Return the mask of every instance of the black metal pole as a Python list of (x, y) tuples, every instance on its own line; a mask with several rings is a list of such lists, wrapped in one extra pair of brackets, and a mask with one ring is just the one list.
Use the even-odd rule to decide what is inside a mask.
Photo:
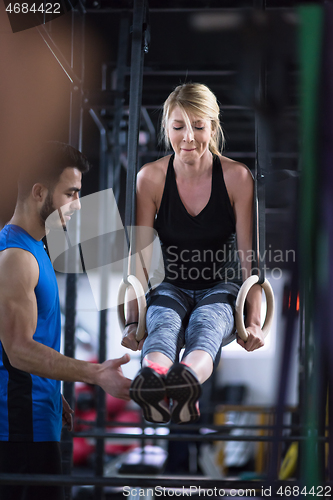
[[(82, 84), (84, 76), (84, 49), (85, 21), (84, 16), (80, 15), (78, 11), (72, 10), (71, 65), (73, 72), (78, 70), (80, 74), (80, 81), (76, 81), (72, 83), (70, 99), (69, 143), (78, 150), (82, 149)], [(77, 294), (77, 274), (73, 272), (79, 261), (79, 251), (77, 255), (71, 254), (75, 262), (68, 262), (68, 268), (70, 272), (67, 274), (66, 281), (65, 316), (65, 339), (64, 354), (69, 357), (74, 357), (75, 353), (76, 304)], [(63, 470), (65, 474), (71, 475), (73, 450), (73, 441), (72, 436), (68, 430), (64, 428), (62, 434), (62, 458)], [(63, 393), (65, 398), (73, 409), (74, 406), (74, 384), (69, 382), (64, 382), (63, 387)], [(66, 492), (66, 500), (71, 500), (71, 489), (67, 487)]]
[(255, 165), (254, 200), (254, 247), (257, 258), (256, 266), (259, 274), (259, 283), (263, 283), (265, 279), (265, 237), (265, 176), (264, 172), (269, 164), (268, 137), (268, 129), (269, 125), (264, 117), (265, 99), (265, 80), (266, 74), (264, 61), (260, 61), (259, 66), (259, 74), (256, 100), (257, 108), (255, 116), (255, 146), (256, 150)]
[[(136, 177), (138, 169), (138, 145), (140, 124), (141, 112), (143, 71), (144, 53), (147, 49), (144, 43), (144, 32), (145, 28), (144, 23), (147, 6), (145, 0), (134, 0), (132, 37), (131, 60), (130, 89), (129, 110), (128, 149), (128, 162), (126, 186), (125, 228), (125, 234), (127, 229), (135, 225), (136, 204)], [(127, 238), (127, 246), (131, 243), (133, 251), (135, 246), (135, 235), (132, 230), (131, 233)], [(131, 259), (131, 274), (135, 274), (135, 264), (134, 259)], [(124, 265), (123, 276), (125, 281), (127, 278), (127, 267)], [(125, 246), (125, 258), (127, 257), (126, 244)]]
[[(269, 135), (266, 111), (266, 65), (264, 52), (265, 48), (261, 46), (257, 48), (257, 67), (258, 75), (257, 86), (255, 90), (255, 101), (256, 105), (255, 120), (255, 172), (254, 195), (254, 219), (253, 246), (256, 256), (256, 271), (259, 276), (259, 283), (262, 284), (265, 279), (265, 224), (265, 177), (264, 172), (269, 163), (269, 158), (268, 139)], [(266, 5), (266, 0), (254, 0), (254, 8), (260, 10), (265, 11)]]
[[(115, 109), (113, 121), (112, 138), (112, 146), (111, 159), (112, 163), (111, 167), (111, 178), (110, 183), (112, 187), (117, 205), (119, 204), (120, 198), (121, 174), (121, 165), (120, 161), (121, 151), (120, 138), (121, 122), (123, 115), (124, 97), (117, 97), (115, 100)], [(127, 67), (127, 56), (129, 36), (129, 19), (127, 16), (121, 18), (120, 25), (117, 60), (116, 77), (116, 84), (114, 90), (121, 92), (123, 92), (125, 85), (125, 79)]]
[[(99, 170), (99, 190), (102, 191), (108, 188), (108, 149), (107, 132), (105, 127), (98, 115), (93, 110), (89, 110), (91, 115), (98, 127), (100, 132), (100, 147)], [(99, 339), (98, 362), (103, 363), (106, 359), (107, 345), (107, 309), (102, 309), (99, 313)], [(97, 411), (96, 428), (103, 431), (106, 414), (106, 410), (105, 393), (102, 388), (96, 386), (96, 405)], [(94, 470), (97, 477), (104, 475), (104, 459), (105, 455), (104, 448), (104, 438), (96, 439), (95, 458)], [(104, 496), (104, 492), (102, 486), (95, 486), (94, 493), (95, 500), (103, 500)], [(107, 287), (108, 276), (101, 275), (101, 295), (105, 292), (104, 288)], [(103, 257), (108, 250), (105, 246), (99, 246), (99, 254), (100, 262), (106, 262)], [(100, 215), (101, 226), (104, 226), (107, 207), (103, 207), (103, 211)], [(103, 229), (100, 234), (104, 234)]]
[[(133, 477), (125, 475), (110, 476), (101, 478), (85, 476), (83, 475), (70, 477), (62, 475), (12, 474), (0, 475), (0, 483), (51, 485), (100, 485), (103, 487), (126, 487), (122, 496), (127, 497), (129, 492), (128, 487), (132, 487), (136, 489), (136, 498), (145, 498), (140, 494), (139, 488), (156, 488), (159, 497), (172, 497), (172, 491), (166, 490), (172, 488), (187, 489), (192, 488), (192, 495), (187, 491), (182, 496), (199, 496), (199, 488), (201, 488), (201, 498), (208, 498), (232, 497), (237, 498), (248, 496), (257, 498), (268, 497), (275, 499), (284, 498), (288, 497), (282, 493), (285, 491), (289, 493), (301, 488), (302, 484), (298, 481), (280, 481), (276, 480), (271, 483), (271, 490), (267, 489), (263, 482), (259, 480), (250, 480), (228, 479), (197, 476), (196, 477), (182, 476), (149, 476)], [(321, 487), (316, 487), (316, 491), (319, 495), (330, 494), (333, 482), (327, 482)], [(205, 495), (204, 489), (212, 490)], [(236, 489), (241, 490), (238, 496), (235, 496), (237, 493)], [(226, 490), (233, 490), (231, 494)], [(296, 498), (291, 495), (287, 498)], [(174, 498), (179, 495), (174, 494)]]
[[(99, 190), (102, 191), (114, 186), (115, 183), (120, 184), (120, 173), (119, 171), (116, 179), (114, 178), (113, 165), (110, 161), (108, 137), (106, 128), (100, 116), (92, 109), (90, 109), (90, 114), (99, 129), (100, 135), (99, 182)], [(119, 38), (119, 44), (117, 66), (117, 90), (123, 90), (124, 84), (124, 70), (126, 66), (127, 46), (127, 41), (129, 34), (129, 26), (128, 19), (123, 19), (120, 25)], [(117, 160), (118, 170), (120, 166), (120, 151), (119, 140), (120, 124), (122, 116), (122, 112), (123, 98), (118, 96), (115, 100), (115, 112), (112, 136), (114, 146), (118, 146), (113, 149), (112, 156), (114, 159), (118, 156)], [(107, 339), (108, 309), (102, 309), (99, 314), (99, 348), (98, 359), (99, 363), (103, 363), (106, 359), (107, 355)], [(96, 391), (96, 399), (97, 415), (96, 426), (102, 434), (106, 419), (106, 407), (105, 392), (97, 386)], [(101, 434), (101, 437), (96, 439), (95, 460), (95, 466), (94, 468), (96, 477), (102, 477), (104, 472), (105, 446), (104, 448), (105, 439)], [(104, 496), (104, 492), (102, 486), (96, 485), (94, 489), (94, 496), (95, 500), (103, 500)], [(108, 277), (103, 275), (101, 278), (101, 294), (107, 294), (108, 281)], [(101, 262), (105, 262), (104, 254), (110, 249), (103, 248), (99, 248)], [(101, 216), (101, 224), (105, 223), (106, 214), (104, 212)], [(112, 248), (112, 233), (109, 242)], [(106, 88), (106, 81), (102, 84)], [(104, 234), (103, 230), (100, 234)], [(112, 171), (110, 172), (109, 165)]]
[[(109, 186), (112, 187), (114, 197), (117, 207), (121, 211), (120, 205), (122, 188), (122, 171), (121, 154), (124, 149), (120, 142), (121, 125), (124, 117), (124, 94), (127, 65), (128, 52), (130, 33), (130, 20), (129, 16), (122, 16), (119, 28), (116, 74), (112, 76), (111, 90), (116, 91), (118, 95), (115, 99), (114, 104), (114, 110), (112, 131), (110, 143), (111, 149), (109, 159), (110, 164), (108, 172), (109, 172), (108, 178)], [(110, 236), (110, 240), (112, 259), (118, 255), (118, 248), (125, 243), (124, 237), (119, 237), (118, 232), (113, 232)], [(118, 260), (117, 256), (114, 260)]]

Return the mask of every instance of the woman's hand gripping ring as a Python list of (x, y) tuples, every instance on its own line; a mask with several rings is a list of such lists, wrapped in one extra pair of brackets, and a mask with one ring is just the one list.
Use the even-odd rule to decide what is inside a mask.
[[(251, 287), (259, 281), (259, 277), (256, 275), (252, 275), (245, 281), (240, 289), (236, 300), (235, 313), (235, 317), (236, 329), (239, 337), (245, 342), (246, 342), (248, 338), (248, 334), (245, 327), (244, 320), (244, 306), (246, 297)], [(271, 328), (274, 314), (274, 296), (272, 288), (270, 284), (266, 278), (265, 280), (261, 285), (264, 291), (266, 296), (266, 300), (267, 308), (265, 320), (262, 329), (264, 339), (269, 332)]]
[(145, 328), (146, 306), (146, 300), (144, 291), (142, 285), (138, 279), (133, 275), (129, 275), (127, 278), (127, 284), (123, 279), (119, 287), (118, 294), (117, 304), (118, 320), (121, 328), (124, 329), (126, 324), (124, 310), (124, 304), (126, 291), (128, 286), (132, 286), (134, 290), (136, 297), (138, 305), (138, 324), (136, 332), (136, 340), (139, 342), (145, 335)]

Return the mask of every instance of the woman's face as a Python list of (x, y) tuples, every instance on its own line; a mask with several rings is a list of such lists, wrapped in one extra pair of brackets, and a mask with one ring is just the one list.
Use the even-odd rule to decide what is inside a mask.
[(176, 155), (183, 161), (187, 163), (193, 162), (201, 158), (204, 153), (208, 150), (210, 139), (212, 135), (211, 122), (209, 119), (203, 119), (194, 115), (188, 115), (191, 126), (189, 128), (180, 107), (176, 106), (170, 114), (168, 122), (168, 134), (171, 145)]

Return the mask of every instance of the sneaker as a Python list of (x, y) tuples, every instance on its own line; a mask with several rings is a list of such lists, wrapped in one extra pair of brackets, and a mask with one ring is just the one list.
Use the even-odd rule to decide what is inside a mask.
[(162, 366), (159, 364), (150, 360), (147, 360), (148, 366), (160, 375), (165, 376), (167, 373), (169, 368)]
[(170, 411), (165, 399), (166, 393), (164, 377), (160, 375), (154, 370), (149, 367), (145, 367), (140, 370), (130, 386), (130, 397), (142, 408), (144, 417), (147, 421), (155, 423), (167, 423), (170, 419)]
[(182, 363), (175, 363), (169, 370), (165, 378), (166, 394), (168, 398), (172, 399), (171, 422), (179, 424), (193, 422), (199, 419), (200, 414), (198, 400), (201, 394), (201, 386), (196, 375), (190, 367)]

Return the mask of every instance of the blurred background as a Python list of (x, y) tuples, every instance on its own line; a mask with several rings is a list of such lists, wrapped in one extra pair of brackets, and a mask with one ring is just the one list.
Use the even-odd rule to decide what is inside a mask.
[[(295, 258), (296, 215), (300, 164), (299, 137), (299, 62), (298, 47), (299, 5), (308, 3), (288, 0), (149, 0), (145, 39), (148, 51), (144, 56), (141, 119), (138, 155), (139, 166), (166, 154), (158, 139), (163, 101), (179, 83), (200, 82), (208, 85), (217, 97), (221, 108), (221, 121), (226, 137), (225, 155), (242, 162), (254, 171), (259, 146), (267, 156), (264, 168), (266, 191), (266, 240), (268, 276), (276, 296), (276, 313), (272, 330), (263, 349), (249, 354), (234, 343), (223, 350), (221, 362), (207, 393), (207, 425), (219, 412), (218, 405), (229, 403), (259, 406), (262, 416), (276, 400), (281, 360), (281, 342), (290, 296), (290, 267)], [(120, 215), (124, 221), (127, 170), (132, 16), (133, 4), (132, 0), (84, 0), (77, 5), (75, 17), (71, 11), (47, 24), (42, 34), (35, 27), (13, 34), (4, 6), (0, 3), (0, 149), (1, 153), (0, 220), (1, 226), (11, 217), (15, 204), (17, 174), (40, 140), (77, 141), (93, 166), (83, 181), (82, 198), (107, 187), (101, 180), (107, 171), (107, 185), (114, 190)], [(87, 275), (78, 276), (76, 311), (76, 358), (97, 360), (100, 314)], [(301, 365), (297, 341), (292, 347), (292, 359), (286, 404), (296, 407), (299, 399)], [(107, 310), (107, 355), (113, 357), (122, 355), (126, 350), (120, 346), (121, 335), (115, 308)], [(256, 461), (257, 473), (263, 472), (264, 451), (239, 449), (244, 460), (229, 460), (229, 467), (243, 467)], [(81, 80), (76, 89), (59, 63), (63, 55)], [(112, 274), (108, 292), (115, 298), (122, 275), (121, 266)], [(132, 379), (140, 365), (139, 353), (131, 353), (132, 360), (123, 370)], [(64, 320), (66, 313), (66, 276), (58, 272), (58, 277)], [(81, 408), (93, 409), (94, 405), (89, 394), (86, 399), (81, 395)], [(87, 465), (90, 451), (82, 455), (81, 465)], [(53, 39), (56, 58), (47, 45)], [(226, 465), (220, 463), (217, 468), (223, 476)], [(81, 118), (75, 122), (73, 103)], [(179, 470), (189, 468), (188, 456)], [(229, 414), (231, 420), (240, 416)]]

